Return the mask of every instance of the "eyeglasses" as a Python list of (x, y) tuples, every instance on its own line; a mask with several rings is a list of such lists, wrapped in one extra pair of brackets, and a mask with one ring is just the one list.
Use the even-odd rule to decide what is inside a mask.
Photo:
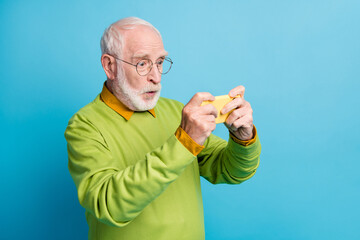
[[(144, 59), (140, 60), (137, 64), (133, 64), (124, 60), (121, 59), (114, 56), (114, 58), (128, 64), (136, 67), (136, 69), (137, 73), (141, 76), (145, 76), (146, 75), (151, 71), (153, 66), (153, 62), (149, 59)], [(159, 72), (163, 75), (168, 73), (169, 72), (171, 68), (173, 63), (171, 59), (168, 57), (160, 57), (155, 63)]]

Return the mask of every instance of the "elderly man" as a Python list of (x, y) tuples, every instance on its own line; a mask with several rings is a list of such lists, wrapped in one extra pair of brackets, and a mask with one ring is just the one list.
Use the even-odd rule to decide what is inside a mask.
[(154, 239), (158, 240), (165, 239), (204, 239), (203, 207), (200, 186), (200, 175), (212, 183), (224, 183), (235, 184), (240, 183), (252, 177), (258, 167), (261, 148), (252, 119), (252, 110), (250, 104), (243, 99), (244, 88), (240, 85), (229, 92), (230, 97), (243, 96), (233, 100), (222, 109), (222, 113), (231, 112), (225, 123), (230, 133), (228, 142), (211, 134), (216, 126), (215, 119), (218, 112), (212, 104), (201, 106), (202, 101), (211, 101), (215, 98), (209, 93), (196, 93), (185, 106), (176, 101), (160, 97), (161, 83), (161, 76), (170, 70), (172, 62), (164, 48), (160, 33), (149, 23), (138, 18), (130, 17), (116, 22), (106, 29), (101, 40), (101, 62), (107, 77), (101, 93), (89, 104), (77, 112), (70, 120), (65, 135), (68, 144), (69, 170), (77, 188), (79, 201), (86, 211), (86, 217), (89, 227), (89, 239)]

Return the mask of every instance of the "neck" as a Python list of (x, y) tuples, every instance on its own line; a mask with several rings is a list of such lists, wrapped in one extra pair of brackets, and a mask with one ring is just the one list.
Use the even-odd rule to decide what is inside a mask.
[(108, 78), (105, 82), (105, 84), (108, 90), (113, 94), (114, 94), (113, 87), (112, 83), (111, 85), (112, 82), (112, 80), (111, 82)]

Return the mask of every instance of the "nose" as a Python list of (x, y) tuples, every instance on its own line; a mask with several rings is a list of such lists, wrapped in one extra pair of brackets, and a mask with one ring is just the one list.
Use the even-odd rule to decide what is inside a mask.
[(149, 82), (151, 82), (155, 84), (157, 84), (161, 82), (161, 74), (158, 69), (156, 65), (154, 64), (152, 68), (148, 74), (147, 77)]

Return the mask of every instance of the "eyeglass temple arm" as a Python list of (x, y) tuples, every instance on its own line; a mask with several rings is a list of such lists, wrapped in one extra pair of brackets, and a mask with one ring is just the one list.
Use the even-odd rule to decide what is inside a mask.
[(114, 58), (121, 61), (136, 67), (137, 65), (131, 63), (121, 59), (115, 56), (114, 57)]

